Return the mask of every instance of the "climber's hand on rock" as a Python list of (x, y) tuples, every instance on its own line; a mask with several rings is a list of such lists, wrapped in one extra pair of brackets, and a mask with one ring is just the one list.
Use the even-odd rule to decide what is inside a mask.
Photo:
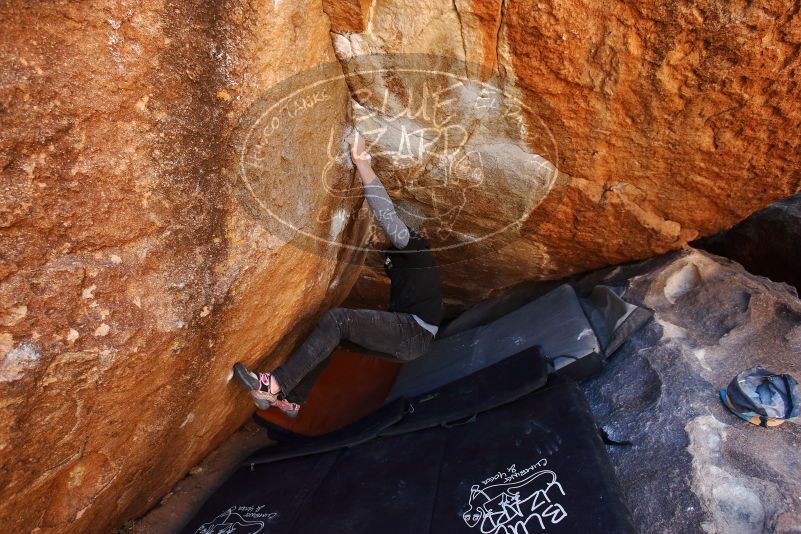
[(362, 135), (355, 130), (346, 140), (350, 146), (352, 159), (358, 170), (358, 173), (364, 185), (372, 184), (378, 178), (370, 165), (370, 157), (366, 151), (364, 139)]
[(365, 142), (363, 136), (357, 131), (355, 130), (346, 140), (351, 148), (351, 156), (355, 165), (368, 164), (370, 159), (366, 151)]

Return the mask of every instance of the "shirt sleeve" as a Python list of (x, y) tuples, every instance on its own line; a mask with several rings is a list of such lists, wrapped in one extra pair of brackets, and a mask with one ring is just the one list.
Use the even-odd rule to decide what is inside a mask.
[(392, 202), (380, 180), (376, 179), (371, 183), (364, 186), (364, 193), (369, 205), (379, 224), (390, 239), (394, 246), (399, 249), (403, 249), (409, 244), (410, 233), (408, 228), (405, 224), (398, 216)]

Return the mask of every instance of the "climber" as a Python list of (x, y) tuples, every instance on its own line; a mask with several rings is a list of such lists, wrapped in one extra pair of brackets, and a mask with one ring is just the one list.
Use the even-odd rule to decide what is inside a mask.
[(332, 352), (341, 341), (347, 340), (396, 362), (411, 361), (425, 353), (437, 333), (442, 313), (442, 296), (439, 272), (429, 248), (429, 243), (419, 232), (423, 217), (411, 207), (396, 209), (370, 164), (371, 158), (366, 152), (363, 138), (356, 131), (347, 138), (352, 158), (362, 182), (365, 197), (381, 228), (392, 244), (382, 252), (385, 270), (391, 281), (389, 311), (337, 308), (329, 310), (308, 337), (282, 365), (270, 372), (253, 372), (240, 362), (234, 365), (234, 376), (241, 385), (250, 391), (256, 405), (262, 410), (274, 405), (291, 418), (297, 415), (315, 380), (326, 366)]

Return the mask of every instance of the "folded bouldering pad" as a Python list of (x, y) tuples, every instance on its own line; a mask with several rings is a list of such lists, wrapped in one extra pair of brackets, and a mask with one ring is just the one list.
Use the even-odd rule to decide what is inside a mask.
[(389, 400), (434, 389), (463, 376), (470, 374), (530, 347), (539, 346), (543, 351), (552, 370), (579, 380), (599, 371), (604, 361), (626, 339), (650, 317), (650, 313), (624, 301), (610, 288), (599, 286), (586, 298), (580, 298), (572, 286), (563, 284), (511, 311), (509, 299), (494, 299), (478, 305), (464, 314), (444, 330), (425, 355), (403, 366), (388, 396)]

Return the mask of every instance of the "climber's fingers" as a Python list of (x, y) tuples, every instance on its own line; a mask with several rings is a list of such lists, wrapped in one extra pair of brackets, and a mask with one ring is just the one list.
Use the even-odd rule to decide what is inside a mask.
[(356, 130), (354, 129), (353, 133), (352, 133), (346, 138), (346, 142), (351, 146), (351, 152), (352, 156), (356, 159), (365, 159), (365, 144), (363, 136)]

